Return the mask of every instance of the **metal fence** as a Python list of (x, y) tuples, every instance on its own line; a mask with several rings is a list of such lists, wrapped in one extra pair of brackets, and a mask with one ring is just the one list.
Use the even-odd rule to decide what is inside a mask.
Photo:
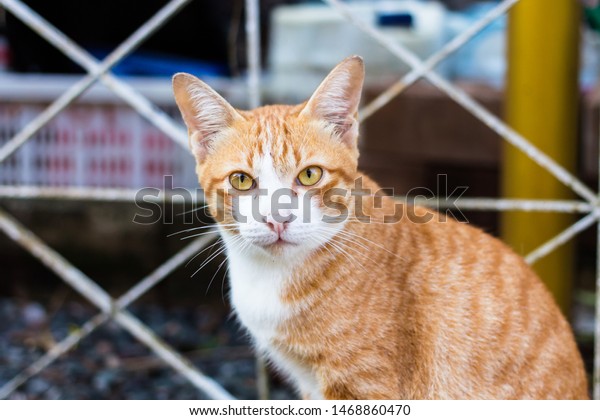
[[(359, 19), (341, 0), (322, 0), (341, 13), (346, 19), (387, 49), (413, 69), (361, 110), (360, 115), (363, 122), (420, 78), (426, 79), (571, 189), (579, 196), (579, 200), (542, 200), (467, 198), (454, 202), (464, 210), (525, 211), (577, 213), (583, 216), (574, 224), (527, 255), (526, 260), (532, 264), (598, 221), (600, 217), (600, 195), (589, 188), (585, 184), (459, 88), (436, 73), (435, 67), (521, 0), (504, 0), (426, 60), (422, 60), (400, 44), (394, 43), (374, 26)], [(218, 399), (234, 398), (217, 383), (205, 375), (153, 333), (149, 328), (127, 310), (129, 305), (216, 238), (209, 235), (190, 244), (174, 255), (123, 295), (115, 299), (6, 212), (0, 208), (0, 229), (102, 311), (52, 348), (42, 357), (0, 388), (0, 398), (6, 398), (22, 384), (72, 348), (81, 340), (101, 325), (111, 319), (147, 346), (161, 359), (185, 377), (207, 397)], [(111, 69), (192, 0), (171, 0), (102, 61), (97, 60), (20, 0), (0, 0), (0, 5), (85, 69), (88, 73), (74, 84), (0, 148), (0, 163), (21, 147), (52, 119), (98, 81), (103, 84), (159, 129), (183, 147), (187, 148), (187, 136), (183, 127), (157, 108), (128, 84), (111, 74)], [(49, 188), (13, 185), (0, 187), (0, 198), (49, 198), (66, 200), (133, 201), (136, 191), (123, 189)], [(248, 45), (248, 105), (254, 107), (260, 105), (260, 69), (259, 0), (246, 0), (246, 29)], [(596, 301), (596, 312), (594, 376), (594, 398), (600, 398), (600, 302)], [(599, 245), (596, 284), (600, 293), (600, 249)], [(259, 383), (263, 396), (265, 384), (264, 369), (258, 369), (262, 373)], [(437, 205), (444, 206), (444, 201), (436, 201)], [(600, 244), (600, 223), (597, 237)], [(160, 196), (155, 199), (162, 201), (166, 197)]]

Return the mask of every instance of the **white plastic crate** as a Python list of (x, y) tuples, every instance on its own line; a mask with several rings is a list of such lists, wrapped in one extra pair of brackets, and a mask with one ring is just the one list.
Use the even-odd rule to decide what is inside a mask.
[[(117, 187), (124, 188), (163, 187), (164, 176), (173, 175), (173, 185), (194, 189), (197, 185), (194, 167), (194, 161), (190, 153), (174, 142), (127, 106), (111, 105), (74, 105), (60, 114), (12, 156), (0, 165), (0, 184), (11, 185)], [(42, 111), (43, 106), (22, 104), (0, 104), (0, 145), (5, 143), (29, 121)]]
[[(365, 59), (367, 83), (380, 83), (384, 80), (394, 81), (410, 70), (409, 66), (399, 60), (389, 51), (348, 21), (337, 11), (323, 4), (303, 4), (283, 5), (276, 8), (271, 16), (272, 30), (269, 57), (271, 73), (270, 90), (276, 95), (299, 99), (309, 96), (313, 90), (336, 64), (346, 57), (357, 53)], [(423, 2), (415, 0), (397, 1), (362, 1), (349, 2), (347, 6), (351, 12), (365, 22), (375, 25), (389, 39), (406, 47), (422, 58), (428, 57), (442, 46), (447, 37), (445, 24), (447, 13), (443, 5), (437, 1)], [(439, 73), (445, 74), (445, 67), (443, 62), (438, 68)]]

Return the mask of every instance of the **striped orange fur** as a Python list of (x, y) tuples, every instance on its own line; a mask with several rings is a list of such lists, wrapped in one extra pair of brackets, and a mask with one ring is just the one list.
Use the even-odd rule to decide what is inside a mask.
[[(378, 185), (357, 170), (357, 110), (364, 74), (362, 59), (352, 56), (338, 65), (307, 102), (296, 106), (266, 106), (250, 111), (237, 111), (209, 87), (191, 75), (179, 74), (174, 77), (175, 97), (189, 130), (191, 148), (197, 160), (197, 172), (211, 212), (216, 218), (227, 249), (233, 308), (255, 341), (256, 347), (287, 375), (305, 398), (348, 399), (557, 399), (588, 398), (584, 368), (571, 331), (549, 292), (521, 257), (498, 240), (476, 228), (447, 219), (430, 210), (401, 206), (390, 197), (377, 197), (369, 193), (356, 196), (341, 193), (328, 197), (328, 190), (350, 191), (359, 178), (365, 190), (378, 191)], [(287, 189), (290, 200), (310, 204), (305, 208), (286, 208), (282, 220), (274, 216), (273, 197), (277, 190)], [(322, 178), (309, 188), (298, 181), (300, 172), (313, 166), (322, 169)], [(231, 175), (243, 173), (250, 189), (240, 192), (231, 187)], [(257, 216), (241, 222), (236, 214), (248, 211), (253, 204), (258, 210)], [(388, 217), (400, 210), (403, 216), (391, 223)]]

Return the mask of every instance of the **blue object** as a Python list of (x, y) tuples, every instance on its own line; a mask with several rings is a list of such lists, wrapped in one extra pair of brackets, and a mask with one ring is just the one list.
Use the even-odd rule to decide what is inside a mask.
[(377, 17), (377, 22), (378, 26), (385, 27), (399, 27), (410, 28), (414, 27), (414, 23), (413, 16), (409, 13), (380, 13)]
[[(228, 70), (226, 65), (218, 63), (201, 60), (191, 59), (164, 54), (141, 52), (137, 52), (128, 56), (118, 63), (112, 70), (113, 73), (118, 75), (151, 76), (159, 77), (163, 76), (170, 77), (177, 72), (187, 72), (202, 77), (210, 76), (214, 77), (221, 76), (228, 76)], [(103, 59), (108, 53), (108, 50), (98, 49), (91, 49), (90, 53), (99, 59)]]

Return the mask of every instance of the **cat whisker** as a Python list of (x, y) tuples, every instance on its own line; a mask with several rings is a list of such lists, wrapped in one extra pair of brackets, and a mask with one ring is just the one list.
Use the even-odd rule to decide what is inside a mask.
[(194, 212), (207, 208), (210, 205), (206, 204), (203, 206), (194, 208), (190, 210), (186, 211), (176, 214), (176, 216), (180, 216)]
[[(320, 242), (318, 239), (320, 238), (314, 237), (316, 238), (312, 238), (312, 239), (318, 247), (317, 249), (320, 251), (322, 250), (327, 251), (332, 258), (333, 259), (335, 260), (335, 254), (326, 246), (327, 244), (324, 238)], [(324, 241), (325, 243), (325, 244), (323, 243)]]
[(369, 273), (369, 271), (355, 258), (343, 247), (343, 243), (337, 240), (331, 240), (327, 242), (330, 245), (347, 258), (348, 261), (355, 265), (359, 265), (357, 266), (362, 269), (365, 273)]
[(223, 245), (219, 247), (216, 252), (210, 255), (201, 265), (191, 276), (192, 277), (198, 273), (200, 271), (208, 264), (218, 256), (226, 250), (226, 246), (223, 244)]
[(398, 222), (387, 222), (378, 220), (374, 220), (370, 217), (364, 216), (360, 218), (355, 216), (350, 217), (346, 216), (335, 217), (327, 220), (332, 224), (346, 222), (358, 222), (364, 224), (390, 225), (397, 223)]
[[(341, 235), (358, 239), (365, 241), (385, 251), (391, 255), (395, 257), (400, 258), (400, 256), (394, 253), (383, 246), (362, 236), (350, 231), (342, 230), (337, 231), (337, 233)], [(330, 228), (324, 228), (327, 229), (332, 229)]]
[(190, 259), (185, 265), (186, 268), (193, 260), (206, 251), (210, 249), (212, 250), (216, 244), (217, 244), (223, 240), (220, 237), (209, 247), (204, 248), (201, 250)]
[(218, 233), (218, 231), (216, 228), (215, 230), (198, 233), (197, 233), (180, 238), (180, 240), (185, 240), (189, 239), (203, 236), (213, 234)]
[[(208, 294), (209, 289), (217, 275), (223, 266), (228, 262), (228, 258), (227, 253), (223, 253), (224, 249), (220, 249), (218, 254), (224, 254), (225, 256), (224, 260), (220, 263), (217, 269), (213, 275), (207, 287), (205, 294)], [(245, 245), (238, 251), (243, 253), (249, 244), (244, 239), (242, 236), (238, 235), (233, 238), (232, 244), (241, 243)], [(223, 303), (225, 304), (224, 289), (224, 283), (226, 278), (229, 271), (229, 265), (226, 265), (226, 268), (223, 274), (221, 285), (221, 295)], [(202, 268), (201, 266), (199, 270)]]
[(209, 225), (190, 228), (185, 229), (180, 231), (168, 234), (166, 237), (169, 237), (184, 233), (187, 233), (192, 231), (208, 229), (221, 227), (229, 227), (238, 225), (235, 223), (230, 223), (232, 224), (220, 224), (222, 225), (215, 224), (211, 224)]
[[(222, 278), (221, 287), (221, 293), (222, 301), (224, 305), (226, 304), (224, 295), (225, 279), (226, 279), (229, 272), (229, 264), (227, 264)], [(229, 259), (226, 255), (225, 260), (226, 261), (228, 262)]]
[[(382, 266), (384, 262), (380, 261), (375, 261), (373, 258), (369, 257), (368, 253), (366, 253), (362, 255), (374, 264), (374, 265), (378, 266)], [(343, 244), (344, 243), (345, 245), (349, 245), (343, 241), (345, 241), (359, 245), (358, 244), (358, 243), (347, 238), (346, 239), (342, 238), (340, 238)], [(365, 248), (370, 251), (368, 247)]]
[[(334, 238), (337, 234), (338, 235), (342, 238), (339, 239), (346, 239), (351, 242), (357, 245), (363, 249), (367, 251), (369, 251), (369, 247), (365, 245), (353, 240), (350, 236), (346, 236), (343, 234), (347, 233), (342, 230), (338, 231), (334, 230), (336, 229), (332, 229), (330, 230), (334, 232)], [(322, 228), (323, 230), (327, 230), (327, 228)]]
[(206, 290), (205, 292), (205, 296), (208, 295), (209, 290), (216, 276), (222, 267), (227, 261), (226, 257), (219, 265), (217, 269), (211, 278), (211, 280), (210, 280)]
[(366, 272), (369, 272), (363, 265), (359, 263), (357, 259), (352, 256), (347, 250), (343, 248), (343, 243), (339, 240), (334, 237), (328, 238), (321, 234), (317, 233), (316, 237), (317, 236), (321, 236), (321, 238), (324, 242), (323, 246), (331, 245), (337, 251), (344, 256), (353, 264), (358, 264), (359, 267)]
[[(220, 238), (220, 240), (222, 244), (216, 251), (207, 258), (197, 270), (193, 273), (191, 277), (192, 277), (200, 271), (208, 264), (221, 254), (225, 252), (227, 248), (226, 244), (222, 238)], [(244, 238), (240, 236), (236, 236), (235, 238), (234, 236), (234, 241), (239, 241)], [(217, 242), (212, 246), (214, 247), (218, 242)], [(209, 286), (210, 288), (210, 283)]]
[[(337, 244), (341, 246), (344, 245), (348, 246), (348, 243), (354, 244), (362, 248), (367, 251), (370, 251), (369, 247), (365, 246), (365, 245), (358, 242), (349, 236), (344, 237), (342, 234), (339, 238), (333, 237), (332, 240), (336, 241)], [(364, 256), (376, 265), (378, 265), (376, 261), (364, 254)], [(339, 234), (343, 232), (347, 234), (349, 232), (339, 231), (337, 233)], [(395, 255), (388, 250), (384, 248), (383, 249), (393, 255)], [(358, 238), (367, 240), (363, 238), (357, 235)], [(375, 245), (381, 247), (379, 244), (373, 243)], [(350, 256), (348, 252), (349, 258)]]

